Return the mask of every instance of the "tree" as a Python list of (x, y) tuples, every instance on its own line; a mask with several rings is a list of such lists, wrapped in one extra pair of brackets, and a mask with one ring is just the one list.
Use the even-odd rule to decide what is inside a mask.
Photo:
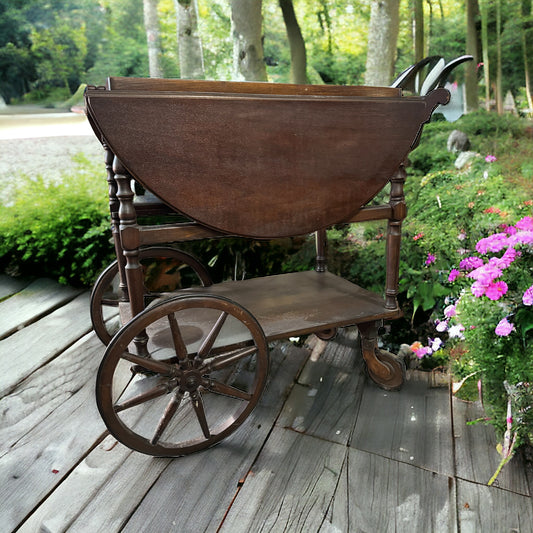
[(366, 65), (365, 82), (366, 85), (380, 86), (386, 86), (391, 82), (396, 54), (396, 46), (399, 28), (399, 0), (372, 0), (371, 9), (371, 15), (368, 33), (368, 45)]
[(180, 77), (190, 79), (202, 79), (205, 77), (202, 45), (198, 30), (198, 11), (197, 0), (174, 0), (177, 20), (178, 45), (179, 53)]
[(290, 48), (291, 60), (291, 83), (303, 84), (307, 83), (307, 64), (305, 43), (296, 16), (292, 0), (279, 0), (286, 28)]
[(424, 36), (424, 19), (423, 0), (414, 0), (414, 40), (415, 62), (417, 62), (423, 59), (425, 55)]
[(478, 36), (476, 24), (476, 20), (478, 16), (478, 7), (477, 0), (467, 0), (466, 5), (466, 17), (467, 21), (466, 26), (466, 53), (473, 56), (473, 61), (467, 63), (465, 69), (465, 85), (467, 113), (478, 109), (478, 92), (477, 71), (476, 67), (478, 62)]
[(233, 56), (234, 78), (249, 81), (267, 81), (266, 67), (264, 61), (262, 39), (262, 4), (261, 0), (231, 0), (232, 18)]
[(159, 57), (160, 52), (159, 43), (159, 29), (157, 9), (157, 0), (143, 0), (144, 16), (144, 22), (146, 33), (148, 52), (149, 73), (151, 77), (162, 77), (162, 71), (160, 66)]
[(490, 67), (489, 54), (488, 31), (488, 0), (481, 0), (480, 10), (481, 18), (481, 31), (482, 47), (483, 69), (485, 88), (485, 108), (488, 112), (490, 109)]

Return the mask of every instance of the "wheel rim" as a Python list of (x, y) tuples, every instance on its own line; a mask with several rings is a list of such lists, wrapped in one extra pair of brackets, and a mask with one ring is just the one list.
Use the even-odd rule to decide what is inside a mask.
[[(96, 397), (99, 410), (110, 432), (121, 442), (132, 449), (155, 456), (179, 456), (204, 449), (215, 444), (236, 430), (255, 407), (264, 387), (268, 371), (268, 348), (262, 329), (252, 315), (237, 304), (221, 297), (199, 295), (176, 297), (155, 306), (138, 315), (115, 336), (108, 347), (98, 373)], [(136, 345), (146, 330), (149, 340), (145, 349)], [(203, 320), (201, 335), (198, 331), (198, 316)]]
[[(153, 263), (144, 268), (145, 279), (144, 294), (147, 303), (159, 296), (164, 289), (169, 291), (179, 288), (185, 288), (198, 281), (204, 287), (213, 284), (209, 274), (203, 265), (190, 254), (168, 247), (153, 247), (140, 250), (140, 261), (146, 263), (152, 260), (157, 263), (155, 267)], [(110, 319), (105, 310), (117, 309), (117, 314), (121, 297), (119, 293), (119, 272), (118, 263), (115, 259), (101, 274), (94, 285), (91, 295), (90, 311), (93, 328), (99, 339), (106, 345), (121, 326), (119, 319)], [(183, 267), (189, 267), (191, 271), (187, 279), (183, 279)]]

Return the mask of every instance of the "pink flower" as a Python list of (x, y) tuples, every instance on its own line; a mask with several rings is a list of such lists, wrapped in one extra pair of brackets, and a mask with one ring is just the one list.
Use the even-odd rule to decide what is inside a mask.
[(450, 318), (454, 316), (456, 316), (456, 306), (454, 305), (448, 305), (444, 310), (444, 314), (446, 318)]
[(507, 293), (508, 288), (507, 284), (503, 281), (497, 281), (499, 282), (492, 283), (486, 288), (485, 294), (489, 299), (494, 301), (498, 300)]
[(508, 321), (507, 318), (503, 318), (498, 324), (495, 329), (495, 331), (496, 335), (501, 336), (507, 336), (515, 329), (513, 324)]
[(497, 161), (497, 159), (494, 155), (490, 154), (489, 154), (485, 157), (485, 161), (489, 163), (491, 163)]
[(489, 264), (496, 266), (497, 268), (504, 269), (509, 267), (520, 253), (516, 251), (513, 247), (509, 247), (504, 253), (501, 258), (493, 257), (489, 259)]
[(492, 264), (488, 263), (474, 270), (468, 274), (468, 278), (469, 277), (478, 281), (482, 284), (486, 286), (490, 284), (494, 280), (502, 275), (502, 270), (496, 266)]
[(448, 328), (448, 322), (447, 320), (443, 321), (441, 321), (437, 319), (435, 323), (436, 325), (436, 331), (440, 333), (446, 332)]
[(413, 240), (416, 241), (420, 239), (424, 236), (424, 233), (419, 233), (413, 237)]
[(533, 218), (529, 216), (525, 216), (527, 217), (524, 217), (515, 224), (515, 226), (518, 230), (529, 231), (533, 230)]
[(425, 260), (425, 265), (428, 266), (432, 264), (436, 261), (436, 257), (434, 254), (428, 253), (426, 261)]
[(533, 285), (532, 285), (524, 292), (522, 300), (524, 305), (529, 306), (533, 305)]
[(463, 259), (460, 263), (460, 268), (464, 270), (472, 270), (477, 268), (483, 265), (484, 263), (482, 259), (478, 257), (473, 256)]
[(452, 269), (450, 272), (448, 279), (449, 283), (450, 282), (456, 281), (454, 280), (461, 275), (460, 271), (456, 269)]
[(479, 298), (485, 294), (485, 289), (486, 291), (487, 286), (483, 284), (478, 281), (476, 281), (472, 284), (471, 289), (471, 291), (474, 296)]
[(509, 243), (513, 246), (517, 244), (529, 244), (533, 243), (533, 230), (521, 230), (509, 238)]
[(485, 238), (481, 239), (476, 245), (476, 250), (481, 254), (485, 254), (490, 251), (491, 252), (498, 252), (509, 245), (508, 236), (504, 233), (497, 233)]

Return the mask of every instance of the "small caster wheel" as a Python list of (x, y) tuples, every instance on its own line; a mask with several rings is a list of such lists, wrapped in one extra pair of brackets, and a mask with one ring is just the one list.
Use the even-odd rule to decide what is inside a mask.
[(193, 293), (174, 297), (156, 304), (137, 315), (117, 333), (109, 343), (97, 375), (96, 394), (98, 409), (111, 434), (129, 448), (153, 456), (177, 457), (205, 449), (217, 443), (235, 431), (244, 421), (256, 405), (265, 386), (268, 370), (268, 347), (262, 328), (251, 314), (239, 305), (223, 297)]
[(387, 351), (376, 349), (375, 352), (376, 359), (378, 360), (377, 364), (371, 364), (371, 361), (366, 361), (366, 367), (369, 377), (381, 388), (385, 390), (392, 391), (400, 390), (405, 381), (406, 373), (406, 368), (403, 359)]
[[(186, 288), (199, 283), (203, 286), (210, 286), (212, 282), (207, 270), (196, 258), (185, 252), (168, 247), (153, 247), (140, 250), (140, 261), (143, 266), (145, 280), (144, 285), (145, 305), (157, 298), (165, 291), (170, 291), (181, 288)], [(119, 271), (118, 262), (115, 260), (101, 273), (92, 290), (90, 304), (90, 312), (93, 329), (100, 340), (106, 345), (121, 326), (120, 318), (106, 320), (105, 308), (115, 308), (117, 312), (120, 300), (119, 287)]]
[(327, 341), (331, 340), (336, 337), (337, 333), (337, 328), (328, 328), (328, 329), (317, 332), (315, 332), (315, 334), (318, 338), (322, 340)]

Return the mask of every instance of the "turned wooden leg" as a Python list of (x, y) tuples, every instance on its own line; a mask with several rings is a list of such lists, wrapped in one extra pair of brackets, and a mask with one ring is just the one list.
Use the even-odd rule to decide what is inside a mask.
[(391, 353), (378, 348), (378, 336), (379, 322), (369, 322), (367, 323), (358, 324), (359, 331), (361, 336), (361, 347), (363, 356), (369, 376), (377, 385), (386, 390), (399, 390), (405, 381), (405, 365), (401, 359)]

